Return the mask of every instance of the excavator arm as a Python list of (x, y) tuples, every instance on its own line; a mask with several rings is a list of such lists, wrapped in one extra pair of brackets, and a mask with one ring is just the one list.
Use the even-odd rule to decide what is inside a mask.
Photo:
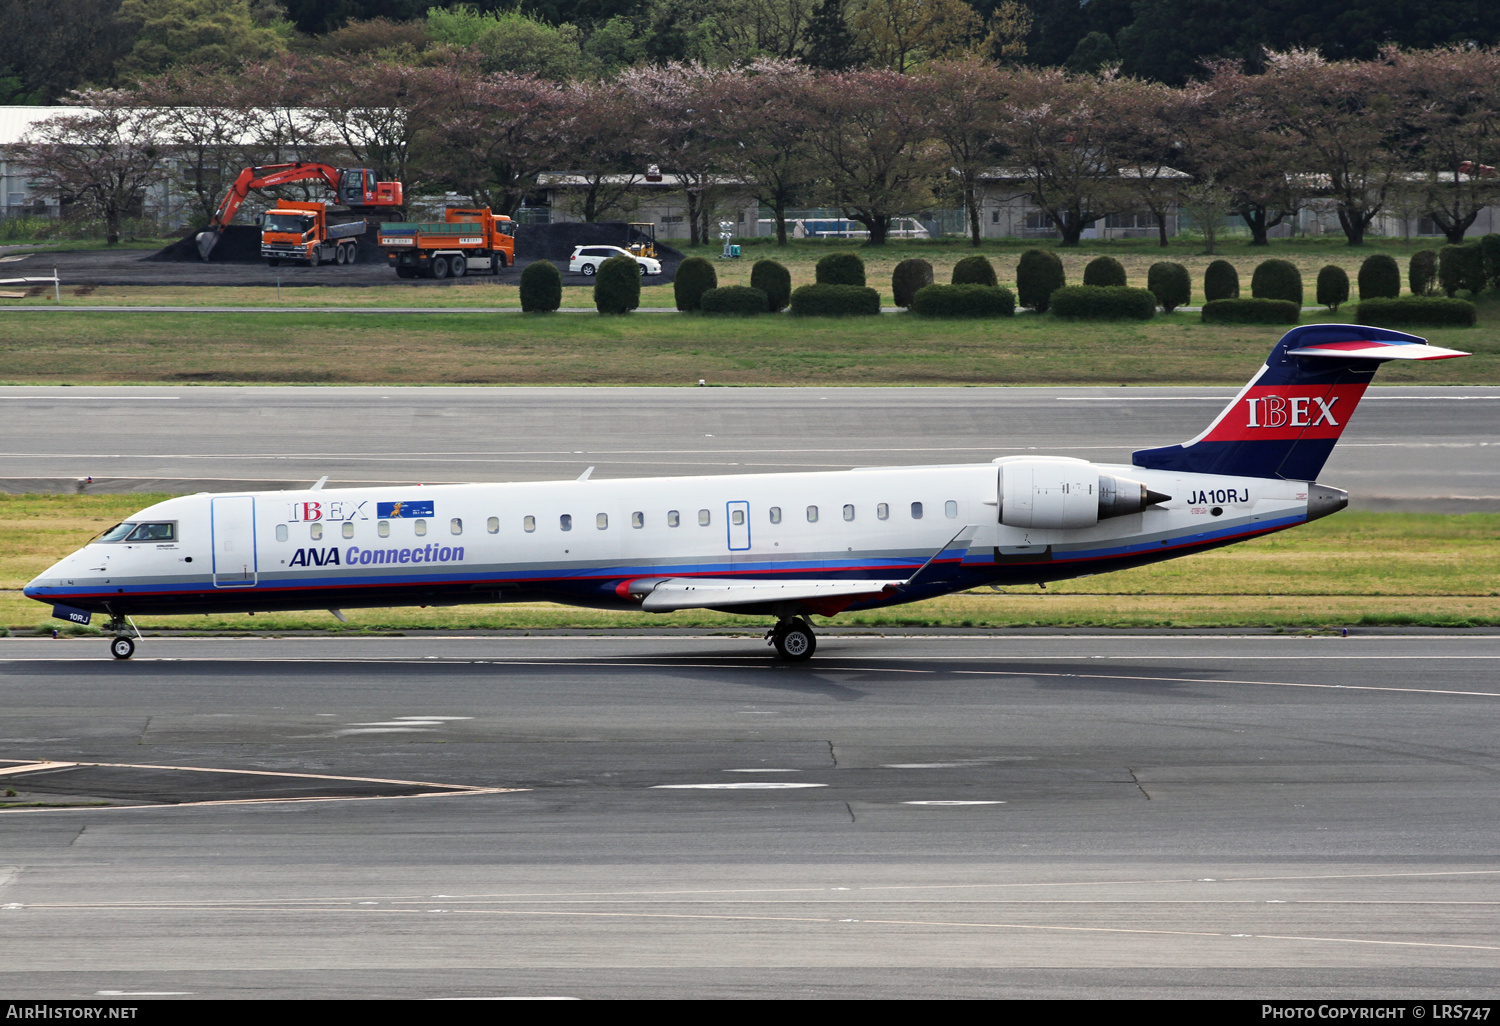
[(343, 169), (320, 163), (296, 162), (292, 163), (246, 168), (239, 174), (219, 205), (207, 229), (197, 235), (198, 249), (203, 260), (207, 261), (225, 227), (231, 223), (241, 204), (252, 190), (269, 188), (300, 181), (322, 181), (335, 195), (339, 203), (351, 209), (389, 209), (402, 207), (404, 200), (402, 184), (398, 182), (377, 182), (375, 173), (368, 169)]

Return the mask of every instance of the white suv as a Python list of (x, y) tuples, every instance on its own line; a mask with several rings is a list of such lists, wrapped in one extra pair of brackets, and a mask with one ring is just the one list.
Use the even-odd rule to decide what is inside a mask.
[(660, 262), (652, 258), (635, 256), (623, 248), (612, 246), (577, 246), (572, 252), (568, 268), (570, 272), (580, 272), (587, 276), (593, 276), (604, 261), (617, 256), (623, 256), (637, 261), (641, 276), (661, 274), (662, 268)]

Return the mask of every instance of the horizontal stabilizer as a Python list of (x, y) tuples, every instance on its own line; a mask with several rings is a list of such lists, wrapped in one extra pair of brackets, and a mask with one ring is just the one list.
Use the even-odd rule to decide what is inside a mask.
[(645, 611), (660, 612), (693, 608), (711, 608), (781, 602), (811, 601), (881, 594), (904, 583), (897, 580), (823, 580), (745, 581), (726, 579), (669, 578), (656, 584), (641, 602)]
[(1399, 360), (1425, 360), (1448, 359), (1472, 355), (1466, 352), (1439, 347), (1427, 344), (1384, 341), (1335, 341), (1288, 350), (1286, 355), (1295, 356), (1354, 358), (1380, 361)]

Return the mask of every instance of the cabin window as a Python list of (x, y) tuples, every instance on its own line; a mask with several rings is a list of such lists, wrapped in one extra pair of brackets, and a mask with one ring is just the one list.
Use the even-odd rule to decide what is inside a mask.
[(386, 538), (390, 536), (390, 525), (388, 520), (380, 520), (377, 524), (377, 532), (379, 537)]
[(845, 504), (842, 511), (843, 519), (847, 522), (852, 522), (855, 518), (855, 507), (851, 504)]
[(944, 510), (946, 518), (956, 518), (958, 514), (958, 503), (954, 500), (946, 500)]
[(606, 530), (608, 527), (608, 517), (606, 513), (601, 512), (596, 515), (596, 528), (599, 530)]
[(773, 507), (775, 506), (769, 508), (769, 519), (771, 524), (780, 524), (782, 517), (782, 512), (780, 507)]
[(424, 519), (416, 519), (414, 526), (415, 536), (422, 537), (427, 534), (427, 521)]
[(731, 513), (731, 521), (734, 526), (742, 526), (745, 522), (745, 510), (736, 508)]
[(876, 512), (878, 520), (887, 520), (889, 517), (889, 506), (885, 503), (879, 503), (876, 508)]
[(709, 526), (711, 522), (711, 515), (709, 509), (700, 509), (698, 512), (698, 522), (700, 526)]
[(568, 514), (564, 514), (559, 517), (560, 530), (564, 532), (569, 532), (572, 528), (572, 517)]
[(819, 515), (818, 507), (815, 505), (811, 505), (806, 508), (806, 518), (809, 523), (815, 523), (818, 521)]
[(311, 540), (317, 541), (322, 539), (323, 533), (323, 525), (320, 523), (312, 523), (309, 528), (309, 533)]
[(454, 535), (462, 535), (463, 527), (461, 518), (454, 518), (450, 520), (450, 532)]
[(680, 523), (680, 515), (678, 510), (669, 510), (667, 514), (667, 522), (669, 527), (674, 528), (678, 527)]
[(644, 514), (640, 511), (632, 512), (631, 519), (631, 524), (633, 528), (640, 529), (644, 527)]
[(353, 522), (345, 522), (342, 526), (341, 532), (343, 537), (346, 539), (353, 539), (355, 532), (355, 527)]
[(920, 520), (923, 516), (923, 504), (920, 502), (912, 502), (910, 508), (912, 520)]
[(536, 522), (535, 517), (531, 515), (528, 515), (523, 518), (523, 530), (528, 533), (533, 533), (536, 529)]
[(277, 524), (275, 530), (276, 541), (283, 542), (288, 540), (289, 535), (287, 525), (283, 524)]
[(487, 532), (491, 534), (497, 534), (499, 530), (499, 518), (492, 516), (488, 518), (486, 526)]
[(146, 523), (137, 525), (130, 533), (126, 540), (132, 542), (169, 542), (175, 539), (174, 523)]

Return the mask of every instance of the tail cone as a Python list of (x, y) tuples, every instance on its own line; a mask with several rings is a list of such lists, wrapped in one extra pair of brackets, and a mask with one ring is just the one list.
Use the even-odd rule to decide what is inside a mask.
[(1312, 483), (1308, 488), (1307, 517), (1309, 521), (1327, 516), (1346, 508), (1348, 504), (1348, 491)]

